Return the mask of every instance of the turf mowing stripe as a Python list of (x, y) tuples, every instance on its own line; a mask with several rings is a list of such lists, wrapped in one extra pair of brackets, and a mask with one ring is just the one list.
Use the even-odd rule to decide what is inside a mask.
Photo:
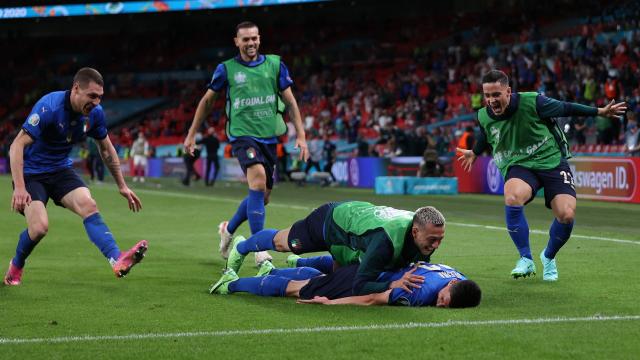
[(503, 325), (524, 325), (581, 322), (614, 321), (635, 321), (640, 320), (640, 315), (622, 316), (561, 317), (551, 318), (494, 320), (436, 322), (418, 323), (412, 322), (400, 324), (393, 324), (353, 326), (338, 326), (303, 328), (289, 328), (234, 330), (190, 332), (136, 334), (104, 336), (89, 336), (91, 335), (47, 338), (0, 338), (0, 345), (14, 344), (59, 343), (85, 342), (96, 341), (153, 339), (172, 338), (213, 337), (257, 335), (286, 334), (322, 333), (331, 332), (390, 330), (398, 330), (424, 328), (438, 328), (459, 326), (463, 327)]
[[(136, 189), (136, 192), (169, 197), (179, 197), (197, 200), (204, 200), (224, 202), (237, 204), (239, 202), (235, 199), (224, 198), (212, 196), (205, 196), (193, 194), (187, 194), (175, 192), (158, 191), (141, 189)], [(613, 238), (572, 234), (571, 237), (584, 239), (604, 241), (627, 244), (640, 245), (640, 241), (626, 240)], [(486, 225), (451, 222), (447, 222), (448, 225), (467, 227), (482, 228), (492, 230), (506, 231), (506, 228)], [(269, 207), (278, 207), (290, 209), (305, 210), (309, 211), (314, 209), (314, 207), (309, 207), (283, 203), (269, 203)], [(531, 229), (530, 233), (546, 235), (548, 234), (548, 230), (542, 231), (544, 230)]]

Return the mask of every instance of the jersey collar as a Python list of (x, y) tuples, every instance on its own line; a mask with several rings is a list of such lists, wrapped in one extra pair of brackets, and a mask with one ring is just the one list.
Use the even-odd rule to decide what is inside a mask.
[(511, 94), (509, 103), (505, 111), (502, 115), (495, 115), (491, 107), (487, 106), (487, 115), (494, 120), (506, 120), (510, 118), (517, 110), (519, 105), (519, 94), (516, 92), (512, 92)]
[(266, 59), (264, 55), (260, 54), (259, 53), (257, 60), (248, 62), (246, 62), (242, 59), (240, 55), (237, 55), (235, 58), (236, 61), (241, 64), (248, 67), (254, 67), (264, 63), (265, 59)]
[(70, 114), (76, 116), (80, 116), (84, 114), (74, 111), (71, 105), (70, 98), (70, 90), (66, 90), (64, 96), (64, 109)]

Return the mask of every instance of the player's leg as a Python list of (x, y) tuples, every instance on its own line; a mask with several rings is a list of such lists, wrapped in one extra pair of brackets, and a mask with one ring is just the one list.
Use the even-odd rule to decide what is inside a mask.
[(557, 168), (541, 174), (542, 178), (545, 183), (545, 203), (548, 208), (551, 208), (554, 214), (554, 219), (550, 227), (548, 244), (540, 255), (544, 270), (543, 275), (543, 280), (550, 281), (555, 281), (559, 278), (555, 259), (556, 255), (560, 249), (569, 239), (573, 228), (576, 208), (576, 195), (571, 170), (565, 160)]
[(247, 204), (247, 218), (252, 234), (255, 234), (263, 229), (265, 221), (265, 201), (267, 189), (267, 176), (264, 164), (254, 164), (247, 168), (247, 178), (249, 189), (249, 194)]
[(235, 238), (227, 259), (227, 268), (233, 269), (237, 273), (244, 262), (244, 258), (251, 252), (262, 252), (268, 250), (275, 250), (281, 252), (286, 252), (291, 251), (288, 246), (287, 239), (290, 229), (281, 230), (279, 231), (275, 229), (264, 229), (264, 230), (257, 232), (248, 239), (241, 236)]
[(56, 204), (64, 206), (81, 217), (87, 234), (89, 238), (96, 246), (111, 265), (113, 270), (117, 277), (121, 277), (127, 274), (134, 265), (141, 261), (147, 248), (147, 240), (141, 240), (126, 252), (121, 252), (112, 233), (104, 221), (98, 210), (97, 205), (89, 190), (79, 177), (71, 169), (57, 176), (58, 181), (52, 196)]
[(334, 268), (334, 261), (332, 255), (327, 255), (311, 257), (301, 257), (297, 255), (293, 254), (287, 257), (287, 262), (288, 266), (293, 268), (298, 267), (308, 267), (313, 268), (320, 271), (325, 274), (328, 274), (332, 272)]
[(212, 294), (218, 294), (225, 295), (237, 292), (246, 292), (261, 296), (275, 296), (279, 297), (290, 296), (297, 296), (299, 289), (305, 286), (308, 280), (296, 281), (286, 277), (270, 275), (259, 277), (239, 278), (233, 270), (227, 269), (220, 280), (212, 285), (208, 291)]
[(44, 201), (38, 200), (33, 200), (24, 210), (24, 213), (27, 224), (27, 228), (19, 235), (19, 239), (16, 248), (16, 253), (10, 262), (9, 267), (4, 278), (5, 285), (20, 285), (22, 273), (26, 260), (33, 250), (38, 244), (41, 239), (47, 234), (48, 228), (48, 218)]
[(514, 278), (531, 276), (535, 274), (535, 265), (532, 259), (529, 240), (529, 227), (524, 212), (524, 206), (533, 199), (535, 193), (539, 187), (539, 181), (535, 175), (530, 170), (517, 166), (510, 168), (507, 177), (504, 188), (505, 208), (505, 217), (508, 232), (519, 253), (520, 258), (511, 273)]

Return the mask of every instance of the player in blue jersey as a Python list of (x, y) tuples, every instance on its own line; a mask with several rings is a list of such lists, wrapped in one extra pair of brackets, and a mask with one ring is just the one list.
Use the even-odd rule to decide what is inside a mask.
[[(205, 119), (211, 114), (216, 100), (221, 92), (226, 92), (227, 134), (232, 145), (233, 154), (237, 157), (248, 181), (249, 194), (240, 204), (234, 216), (228, 221), (221, 222), (219, 226), (221, 256), (226, 259), (229, 253), (233, 233), (244, 221), (248, 220), (252, 235), (263, 229), (265, 221), (265, 207), (268, 203), (273, 183), (273, 176), (277, 160), (276, 149), (278, 137), (287, 131), (283, 120), (284, 104), (288, 110), (289, 117), (295, 127), (297, 135), (295, 147), (300, 149), (299, 158), (305, 161), (309, 158), (304, 129), (296, 100), (291, 89), (293, 82), (285, 65), (277, 55), (263, 55), (259, 53), (260, 37), (257, 25), (250, 22), (243, 22), (237, 25), (234, 41), (239, 51), (238, 56), (218, 64), (205, 94), (199, 103), (189, 132), (184, 142), (185, 152), (192, 153), (195, 145), (195, 135)], [(255, 260), (270, 258), (267, 252), (258, 252)]]
[(42, 97), (34, 106), (10, 148), (11, 167), (13, 183), (12, 209), (24, 215), (28, 226), (20, 235), (15, 255), (3, 280), (6, 285), (20, 285), (26, 259), (48, 231), (48, 218), (46, 206), (50, 198), (59, 206), (65, 207), (81, 217), (89, 238), (100, 250), (107, 259), (117, 277), (125, 276), (135, 264), (141, 261), (147, 248), (147, 240), (142, 240), (125, 253), (120, 251), (113, 236), (102, 218), (87, 186), (73, 169), (69, 154), (74, 144), (84, 141), (87, 137), (93, 137), (99, 146), (101, 157), (113, 176), (121, 195), (127, 199), (130, 211), (138, 212), (142, 207), (141, 200), (128, 188), (122, 175), (118, 156), (107, 134), (104, 112), (100, 104), (103, 94), (104, 81), (100, 73), (93, 68), (82, 68), (75, 74), (71, 90), (52, 92)]
[(382, 292), (353, 297), (352, 284), (357, 272), (357, 265), (351, 265), (338, 268), (329, 275), (325, 275), (316, 269), (304, 267), (300, 268), (276, 269), (267, 260), (261, 267), (259, 275), (267, 275), (248, 278), (239, 278), (233, 270), (227, 270), (219, 281), (210, 288), (211, 294), (231, 294), (237, 292), (247, 292), (261, 296), (298, 297), (300, 303), (375, 305), (428, 306), (459, 308), (478, 306), (481, 299), (481, 291), (478, 285), (456, 270), (446, 265), (419, 262), (396, 271), (383, 272), (377, 281), (405, 281), (406, 274), (420, 277), (424, 280), (419, 287), (408, 290), (401, 288), (392, 288)]

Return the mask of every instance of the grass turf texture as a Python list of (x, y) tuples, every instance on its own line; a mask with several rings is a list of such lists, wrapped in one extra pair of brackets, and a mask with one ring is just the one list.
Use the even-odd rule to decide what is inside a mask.
[[(116, 279), (105, 260), (86, 235), (79, 217), (49, 202), (50, 232), (28, 260), (21, 287), (0, 287), (0, 358), (113, 358), (122, 354), (140, 359), (209, 357), (226, 358), (334, 359), (339, 358), (384, 358), (442, 356), (446, 358), (634, 358), (639, 352), (640, 318), (597, 322), (597, 317), (640, 315), (638, 263), (640, 248), (637, 220), (640, 216), (640, 205), (579, 201), (574, 234), (586, 237), (573, 237), (558, 255), (560, 279), (557, 283), (543, 283), (538, 255), (547, 242), (547, 235), (531, 234), (532, 249), (539, 274), (536, 278), (513, 280), (509, 276), (518, 255), (505, 230), (460, 225), (471, 224), (505, 227), (502, 197), (462, 195), (452, 197), (418, 196), (375, 196), (371, 190), (307, 187), (284, 184), (273, 190), (272, 203), (267, 206), (266, 228), (282, 228), (307, 215), (313, 207), (332, 200), (364, 200), (410, 210), (430, 204), (442, 210), (448, 220), (446, 238), (432, 260), (454, 266), (479, 283), (484, 293), (480, 308), (459, 310), (452, 309), (297, 305), (293, 299), (262, 298), (249, 295), (209, 296), (207, 287), (219, 277), (224, 264), (217, 252), (217, 223), (230, 217), (246, 193), (246, 184), (218, 182), (213, 189), (198, 185), (185, 189), (175, 181), (150, 179), (144, 184), (130, 184), (142, 199), (144, 208), (140, 214), (132, 214), (112, 183), (90, 188), (102, 214), (123, 250), (145, 237), (150, 243), (146, 259), (124, 279)], [(0, 203), (6, 206), (0, 222), (0, 259), (3, 273), (15, 250), (19, 232), (25, 227), (24, 218), (9, 211), (11, 196), (10, 178), (3, 175), (0, 179)], [(539, 198), (525, 208), (531, 229), (547, 231), (553, 215)], [(523, 323), (521, 319), (548, 319), (557, 318), (590, 318), (585, 320), (547, 323)], [(425, 322), (424, 327), (370, 329), (366, 327)], [(249, 256), (239, 275), (254, 275), (253, 259)], [(56, 339), (60, 342), (13, 343), (7, 339)], [(625, 244), (587, 237), (605, 237), (633, 241)], [(274, 254), (276, 266), (284, 266), (285, 254)], [(236, 234), (249, 235), (248, 223), (243, 225)], [(72, 341), (71, 336), (106, 336)], [(313, 327), (313, 331), (294, 330), (289, 332), (273, 329), (296, 329)], [(163, 334), (139, 339), (128, 335)], [(317, 329), (344, 326), (352, 329)], [(264, 328), (266, 333), (250, 333)]]

